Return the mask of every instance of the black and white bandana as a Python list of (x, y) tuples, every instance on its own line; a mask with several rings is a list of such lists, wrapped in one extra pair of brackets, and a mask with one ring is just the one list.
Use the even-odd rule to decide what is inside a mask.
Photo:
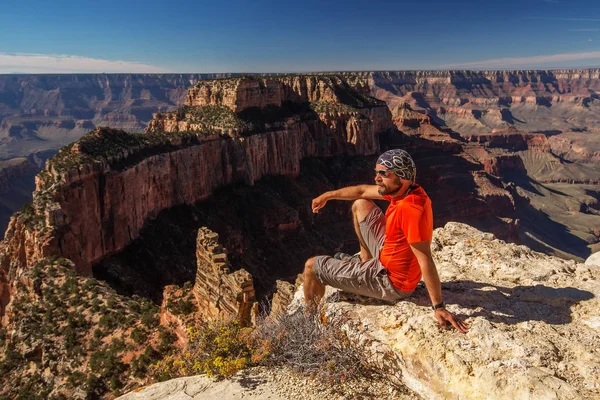
[(414, 183), (416, 175), (416, 166), (409, 153), (401, 149), (393, 149), (385, 152), (379, 156), (377, 163), (386, 167), (401, 179), (408, 180)]

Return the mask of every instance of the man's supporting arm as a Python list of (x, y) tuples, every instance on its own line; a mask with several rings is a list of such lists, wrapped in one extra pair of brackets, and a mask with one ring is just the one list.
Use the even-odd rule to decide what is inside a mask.
[[(424, 281), (433, 305), (439, 305), (442, 301), (441, 285), (438, 273), (431, 253), (430, 244), (430, 240), (417, 243), (411, 243), (410, 246), (420, 265)], [(442, 307), (435, 310), (435, 316), (439, 323), (444, 327), (448, 327), (450, 323), (454, 328), (463, 333), (468, 332), (468, 325)]]
[(378, 192), (378, 185), (358, 185), (356, 186), (350, 186), (323, 193), (312, 201), (312, 208), (313, 212), (318, 213), (319, 210), (324, 207), (329, 200), (346, 200), (369, 199), (384, 199)]

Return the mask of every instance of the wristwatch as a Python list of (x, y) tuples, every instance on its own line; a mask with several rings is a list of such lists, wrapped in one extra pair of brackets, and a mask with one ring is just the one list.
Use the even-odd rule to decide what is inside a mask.
[(436, 305), (432, 305), (432, 308), (434, 311), (441, 308), (445, 308), (445, 304), (442, 300), (442, 302)]

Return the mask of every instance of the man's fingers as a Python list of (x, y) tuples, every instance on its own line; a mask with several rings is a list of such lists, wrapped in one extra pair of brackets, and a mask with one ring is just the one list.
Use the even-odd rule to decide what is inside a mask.
[(468, 328), (461, 320), (456, 318), (453, 316), (451, 320), (451, 322), (455, 329), (462, 333), (467, 333), (468, 329)]
[(439, 323), (443, 328), (448, 329), (451, 327), (453, 327), (457, 330), (462, 333), (467, 333), (470, 327), (460, 319), (456, 317), (451, 313), (447, 312), (447, 315), (440, 315), (436, 314), (436, 317)]

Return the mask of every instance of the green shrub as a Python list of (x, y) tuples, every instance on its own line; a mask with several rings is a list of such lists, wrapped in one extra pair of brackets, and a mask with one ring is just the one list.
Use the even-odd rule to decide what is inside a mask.
[(0, 376), (4, 376), (21, 365), (25, 361), (21, 354), (16, 351), (13, 344), (9, 343), (4, 353), (4, 359), (2, 363), (0, 363)]
[(150, 365), (155, 362), (160, 358), (160, 353), (157, 352), (152, 346), (148, 346), (144, 351), (139, 357), (133, 359), (131, 363), (131, 369), (134, 376), (139, 377), (143, 377), (147, 375), (149, 371)]
[(159, 322), (158, 318), (156, 314), (155, 310), (147, 310), (142, 313), (141, 318), (141, 323), (145, 326), (149, 328), (153, 328), (157, 326)]
[(133, 341), (138, 344), (140, 344), (145, 343), (148, 339), (148, 334), (146, 331), (139, 327), (135, 327), (131, 332), (130, 336)]
[(161, 353), (166, 354), (172, 350), (171, 344), (177, 340), (177, 336), (172, 332), (165, 328), (161, 326), (159, 328), (159, 337), (160, 341), (158, 349)]
[(89, 374), (86, 380), (85, 385), (86, 397), (94, 399), (97, 398), (106, 391), (106, 387), (100, 377), (94, 374)]
[(184, 300), (185, 299), (176, 299), (174, 300), (170, 300), (167, 304), (166, 308), (174, 314), (177, 315), (188, 315), (195, 311), (195, 307), (192, 301), (188, 299)]
[(67, 383), (70, 387), (74, 388), (78, 387), (85, 382), (86, 378), (86, 376), (83, 372), (79, 371), (75, 371), (69, 375), (67, 379)]

